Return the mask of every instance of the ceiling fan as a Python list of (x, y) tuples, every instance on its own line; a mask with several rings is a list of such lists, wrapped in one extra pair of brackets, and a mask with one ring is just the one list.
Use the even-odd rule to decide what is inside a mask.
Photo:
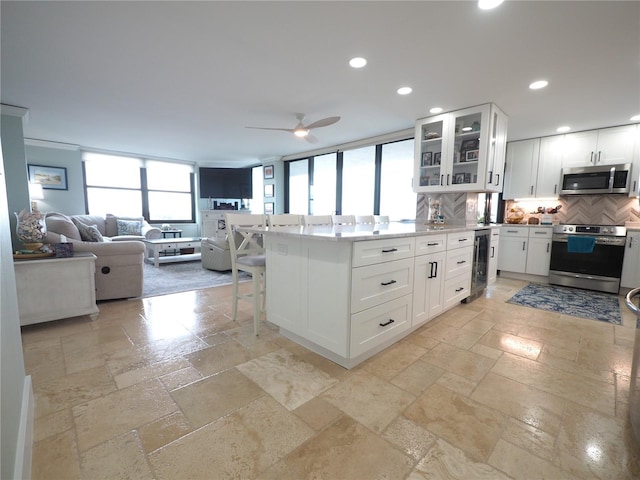
[(292, 128), (279, 128), (257, 127), (247, 127), (245, 128), (256, 129), (271, 130), (291, 132), (298, 137), (303, 138), (310, 143), (317, 143), (318, 139), (310, 133), (312, 129), (329, 126), (338, 122), (341, 117), (337, 116), (329, 117), (319, 120), (308, 125), (304, 125), (303, 123), (305, 116), (302, 114), (297, 114), (298, 123), (296, 127)]

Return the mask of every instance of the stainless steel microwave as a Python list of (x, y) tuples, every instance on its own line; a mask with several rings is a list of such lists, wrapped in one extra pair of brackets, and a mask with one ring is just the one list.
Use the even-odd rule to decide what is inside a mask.
[(631, 172), (631, 164), (619, 164), (615, 165), (602, 165), (562, 169), (562, 181), (560, 195), (583, 194), (628, 194), (630, 190)]

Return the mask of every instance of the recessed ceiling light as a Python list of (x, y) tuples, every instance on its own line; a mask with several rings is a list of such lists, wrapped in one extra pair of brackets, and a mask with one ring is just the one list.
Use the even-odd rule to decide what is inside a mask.
[(557, 132), (562, 133), (566, 132), (571, 130), (572, 129), (568, 126), (562, 126), (557, 128)]
[(430, 109), (430, 113), (434, 114), (441, 113), (443, 110), (443, 108), (439, 107), (434, 107)]
[(404, 87), (400, 87), (397, 91), (398, 94), (403, 95), (407, 95), (411, 93), (412, 92), (412, 88), (410, 87), (406, 87), (406, 86)]
[(360, 68), (364, 67), (367, 63), (367, 59), (360, 57), (356, 57), (354, 58), (353, 58), (349, 61), (349, 65), (354, 68)]
[(478, 2), (478, 6), (480, 9), (487, 10), (495, 8), (502, 4), (504, 0), (479, 0)]
[(635, 115), (630, 118), (631, 121), (640, 121), (640, 113), (639, 115)]
[(537, 80), (539, 81), (535, 81), (529, 85), (529, 88), (533, 90), (541, 89), (547, 86), (548, 85), (548, 81), (544, 80)]

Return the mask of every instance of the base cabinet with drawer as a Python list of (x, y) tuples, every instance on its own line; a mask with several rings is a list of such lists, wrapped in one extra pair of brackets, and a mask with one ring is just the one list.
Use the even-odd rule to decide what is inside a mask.
[(498, 261), (498, 267), (500, 271), (543, 276), (548, 276), (551, 256), (552, 226), (535, 227), (529, 226), (502, 226), (500, 232), (500, 241)]
[(425, 322), (457, 304), (470, 294), (474, 231), (466, 231), (446, 234), (420, 235), (358, 241), (333, 241), (317, 238), (312, 235), (264, 235), (267, 261), (267, 320), (279, 326), (281, 334), (347, 368), (352, 367), (394, 343)]

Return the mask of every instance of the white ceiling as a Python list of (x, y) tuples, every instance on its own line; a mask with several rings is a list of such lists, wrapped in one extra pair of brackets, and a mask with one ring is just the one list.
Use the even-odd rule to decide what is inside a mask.
[[(417, 118), (428, 116), (430, 107), (441, 106), (447, 111), (493, 101), (510, 116), (509, 140), (554, 134), (557, 127), (566, 124), (577, 130), (631, 123), (629, 117), (640, 112), (640, 1), (507, 1), (495, 11), (480, 11), (473, 1), (246, 2), (183, 1), (101, 2), (1, 2), (1, 103), (30, 109), (24, 137), (79, 145), (84, 147), (199, 162), (208, 166), (241, 166), (411, 128)], [(319, 143), (312, 145), (286, 132), (251, 130), (244, 126), (295, 127), (295, 113), (306, 113), (308, 122), (335, 115), (342, 116), (340, 123), (314, 131)], [(358, 71), (347, 66), (352, 56), (365, 56), (370, 63)], [(544, 91), (529, 91), (529, 83), (543, 77), (551, 83)], [(398, 96), (395, 89), (406, 84), (414, 88), (412, 95)]]

